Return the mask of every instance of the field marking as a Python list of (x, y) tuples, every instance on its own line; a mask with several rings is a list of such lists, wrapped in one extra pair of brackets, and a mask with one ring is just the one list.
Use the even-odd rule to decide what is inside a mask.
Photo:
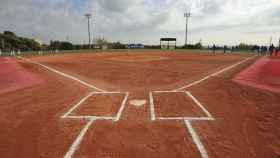
[(86, 116), (68, 116), (65, 118), (70, 119), (87, 119), (92, 120), (90, 119), (101, 120), (114, 120), (115, 118), (116, 117), (104, 116), (88, 116), (84, 115)]
[(187, 91), (155, 91), (155, 93), (183, 93), (193, 100), (196, 105), (208, 116), (206, 117), (183, 117), (185, 116), (179, 117), (156, 117), (155, 112), (155, 108), (153, 95), (154, 91), (151, 91), (149, 95), (150, 95), (150, 110), (152, 122), (153, 121), (157, 119), (162, 120), (192, 120), (203, 121), (208, 120), (210, 121), (215, 120), (211, 114), (202, 104), (198, 99), (191, 94), (191, 92)]
[(83, 98), (74, 106), (62, 116), (62, 118), (73, 119), (89, 119), (89, 121), (85, 126), (80, 132), (76, 139), (74, 141), (65, 155), (64, 158), (72, 158), (75, 152), (78, 148), (85, 135), (89, 128), (93, 123), (94, 121), (99, 120), (112, 120), (116, 122), (119, 121), (120, 118), (125, 107), (129, 94), (129, 92), (126, 92), (120, 108), (118, 111), (117, 115), (115, 117), (99, 116), (69, 116), (73, 111), (90, 97), (94, 95), (95, 94), (115, 94), (119, 92), (106, 92), (102, 93), (98, 92), (92, 92)]
[(155, 108), (154, 103), (152, 92), (149, 92), (150, 104), (150, 108), (151, 120), (154, 121), (156, 120), (155, 112)]
[(129, 94), (129, 92), (126, 92), (126, 94), (123, 100), (120, 108), (114, 121), (116, 122), (119, 121), (120, 118), (123, 111), (125, 107), (125, 105), (127, 101)]
[(253, 56), (248, 58), (247, 58), (241, 61), (236, 63), (221, 70), (219, 70), (219, 71), (206, 76), (199, 80), (193, 82), (187, 85), (177, 89), (171, 90), (174, 91), (181, 91), (185, 89), (185, 88), (189, 88), (202, 82), (212, 77), (214, 77), (220, 74), (233, 68), (243, 63), (256, 57), (256, 55)]
[(157, 119), (162, 120), (182, 120), (197, 121), (212, 121), (216, 120), (214, 118), (206, 117), (157, 117)]
[(188, 91), (184, 92), (199, 106), (208, 117), (214, 119), (213, 117), (207, 109), (195, 98), (197, 97), (195, 97)]
[(75, 152), (78, 148), (80, 144), (83, 139), (83, 138), (91, 125), (92, 125), (95, 120), (93, 119), (91, 119), (80, 132), (78, 136), (72, 144), (67, 152), (64, 156), (64, 158), (72, 158)]
[(205, 148), (198, 135), (192, 126), (190, 121), (188, 120), (186, 120), (184, 121), (186, 126), (187, 126), (188, 130), (191, 135), (192, 138), (200, 153), (202, 158), (209, 158), (209, 157)]
[(92, 92), (87, 95), (88, 96), (83, 97), (80, 101), (66, 112), (61, 118), (79, 119), (87, 119), (104, 120), (111, 120), (118, 121), (120, 119), (122, 112), (123, 111), (128, 98), (129, 94), (130, 93), (126, 92), (123, 100), (116, 116), (102, 116), (86, 115), (74, 116), (76, 115), (71, 115), (71, 113), (87, 100), (91, 97), (95, 95), (96, 94), (100, 95), (105, 94), (103, 95), (112, 94), (124, 94), (120, 92)]
[(75, 105), (65, 113), (62, 117), (63, 118), (67, 118), (70, 113), (71, 113), (79, 106), (83, 103), (90, 97), (94, 95), (94, 92), (92, 92), (83, 98)]
[(48, 66), (45, 65), (38, 62), (36, 62), (26, 58), (18, 56), (18, 58), (31, 63), (41, 66), (47, 69), (48, 70), (58, 74), (64, 77), (71, 79), (80, 83), (86, 86), (102, 92), (106, 92), (108, 91), (99, 88), (80, 79), (71, 75), (65, 73), (57, 70)]

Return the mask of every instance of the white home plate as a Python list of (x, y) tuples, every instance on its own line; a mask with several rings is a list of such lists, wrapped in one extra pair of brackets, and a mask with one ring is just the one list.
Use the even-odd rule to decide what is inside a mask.
[(139, 107), (142, 106), (146, 104), (146, 100), (131, 100), (129, 103), (132, 105)]

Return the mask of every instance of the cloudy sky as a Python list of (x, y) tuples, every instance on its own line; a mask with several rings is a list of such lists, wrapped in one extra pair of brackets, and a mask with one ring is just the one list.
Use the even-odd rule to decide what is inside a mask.
[(184, 12), (190, 11), (192, 14), (189, 25), (189, 39), (191, 43), (196, 43), (201, 39), (204, 45), (216, 43), (221, 45), (225, 44), (230, 45), (242, 42), (253, 44), (268, 44), (271, 36), (275, 45), (280, 37), (280, 0), (0, 0), (0, 31), (10, 30), (20, 35), (40, 39), (46, 43), (50, 40), (69, 40), (75, 43), (87, 43), (87, 21), (83, 15), (88, 12), (94, 13), (94, 18), (92, 22), (92, 30), (94, 37), (103, 37), (111, 41), (132, 42), (151, 44), (159, 44), (159, 37), (176, 37), (181, 45), (184, 43), (185, 35), (185, 25)]

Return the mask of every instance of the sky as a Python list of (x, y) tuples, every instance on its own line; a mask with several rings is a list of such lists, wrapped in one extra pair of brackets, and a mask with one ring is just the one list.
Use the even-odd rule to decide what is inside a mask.
[(196, 43), (201, 40), (204, 45), (210, 45), (214, 44), (223, 45), (233, 45), (241, 43), (265, 45), (269, 44), (271, 37), (274, 44), (278, 43), (280, 36), (280, 0), (0, 0), (0, 31), (9, 30), (14, 32), (19, 35), (32, 38), (39, 39), (45, 43), (49, 43), (50, 40), (66, 40), (78, 44), (84, 44), (88, 42), (87, 25), (87, 21), (83, 14), (88, 13), (92, 13), (93, 17), (91, 21), (92, 26), (91, 31), (94, 38), (104, 38), (110, 41), (117, 41), (129, 43), (159, 44), (160, 37), (173, 37), (177, 38), (179, 44), (184, 44), (185, 38), (186, 20), (184, 17), (184, 12), (191, 12), (188, 34), (189, 43)]

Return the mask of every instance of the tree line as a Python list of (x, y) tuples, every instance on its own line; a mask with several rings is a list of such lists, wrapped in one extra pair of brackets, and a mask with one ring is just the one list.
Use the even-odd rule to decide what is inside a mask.
[(13, 51), (20, 50), (24, 51), (33, 50), (40, 50), (41, 48), (41, 44), (33, 39), (22, 37), (17, 36), (16, 34), (10, 31), (5, 31), (2, 33), (0, 33), (0, 49), (3, 51), (10, 51), (15, 50)]

